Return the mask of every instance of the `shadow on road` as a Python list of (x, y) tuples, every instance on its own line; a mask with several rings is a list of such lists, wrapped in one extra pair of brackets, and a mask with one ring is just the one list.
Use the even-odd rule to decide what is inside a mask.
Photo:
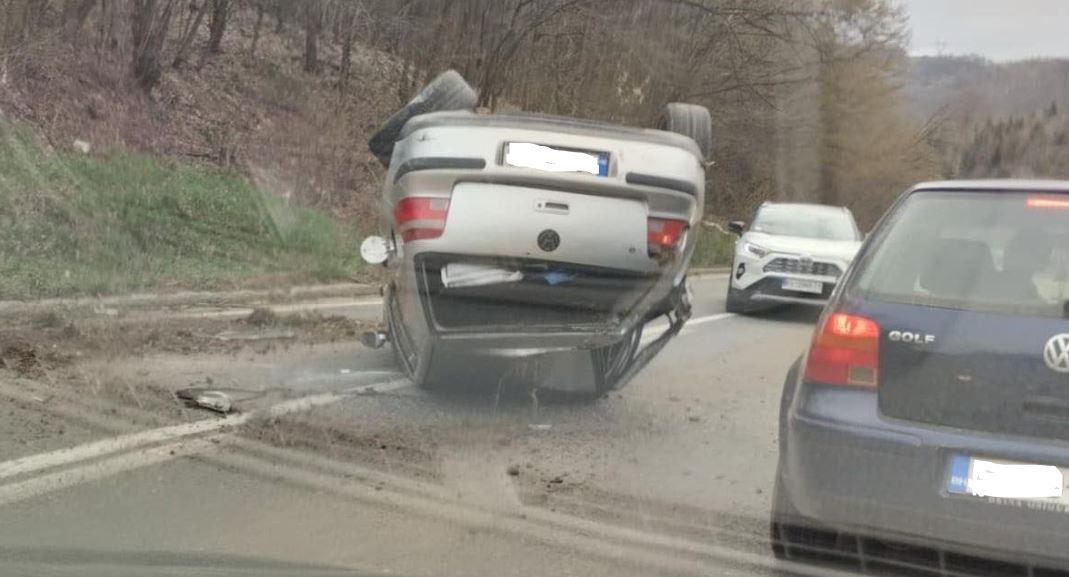
[(754, 318), (787, 323), (815, 325), (823, 310), (823, 307), (796, 305), (782, 305), (767, 309), (750, 313), (746, 316)]

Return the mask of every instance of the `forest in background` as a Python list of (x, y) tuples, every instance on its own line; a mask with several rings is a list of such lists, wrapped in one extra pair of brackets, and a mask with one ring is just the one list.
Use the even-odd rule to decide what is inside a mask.
[(290, 200), (330, 210), (341, 218), (369, 219), (381, 172), (362, 144), (375, 125), (436, 73), (456, 67), (480, 91), (480, 105), (489, 110), (519, 109), (649, 126), (666, 101), (703, 103), (713, 112), (716, 147), (709, 173), (708, 213), (711, 219), (744, 216), (764, 199), (803, 200), (848, 204), (864, 222), (872, 222), (896, 193), (909, 183), (939, 173), (941, 163), (928, 122), (911, 117), (902, 105), (900, 90), (908, 69), (906, 14), (888, 0), (0, 0), (0, 112), (31, 121), (54, 146), (69, 148), (75, 140), (91, 143), (95, 152), (122, 148), (234, 167)]

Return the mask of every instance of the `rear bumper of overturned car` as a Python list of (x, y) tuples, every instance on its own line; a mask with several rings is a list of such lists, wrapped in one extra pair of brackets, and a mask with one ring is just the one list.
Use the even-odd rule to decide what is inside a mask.
[[(987, 574), (1029, 573), (1040, 568), (1069, 569), (1069, 511), (1048, 510), (1023, 503), (996, 502), (973, 497), (952, 495), (946, 491), (950, 455), (957, 453), (982, 456), (1011, 455), (1028, 462), (1069, 464), (1069, 447), (982, 435), (889, 420), (879, 416), (875, 395), (859, 396), (850, 391), (829, 391), (807, 397), (805, 404), (816, 409), (790, 412), (780, 476), (785, 494), (801, 519), (839, 535), (850, 536), (859, 562), (875, 565), (885, 561), (921, 566), (938, 574), (959, 562), (961, 573), (970, 574), (967, 564), (987, 566)], [(830, 418), (831, 414), (852, 414), (849, 421)]]

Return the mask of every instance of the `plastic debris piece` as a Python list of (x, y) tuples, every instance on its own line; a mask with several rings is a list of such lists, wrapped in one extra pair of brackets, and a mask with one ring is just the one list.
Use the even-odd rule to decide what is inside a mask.
[(450, 263), (441, 269), (441, 276), (443, 284), (446, 288), (454, 288), (473, 287), (520, 282), (524, 276), (522, 272), (492, 266), (457, 263)]
[(200, 389), (185, 389), (176, 392), (176, 396), (190, 406), (201, 408), (224, 414), (228, 414), (234, 411), (233, 402), (229, 395), (220, 391)]
[(564, 271), (556, 270), (552, 270), (545, 273), (544, 278), (549, 285), (554, 286), (568, 282), (569, 282), (575, 278), (574, 274)]

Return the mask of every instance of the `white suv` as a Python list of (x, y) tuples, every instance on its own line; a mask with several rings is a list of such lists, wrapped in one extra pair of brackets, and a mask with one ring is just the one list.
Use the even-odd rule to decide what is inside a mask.
[(726, 311), (745, 314), (763, 305), (776, 303), (825, 304), (836, 284), (846, 270), (861, 245), (862, 237), (851, 212), (847, 208), (812, 204), (777, 204), (765, 202), (758, 210), (753, 222), (748, 228), (744, 222), (731, 222), (730, 229), (741, 237), (736, 244), (726, 304)]

